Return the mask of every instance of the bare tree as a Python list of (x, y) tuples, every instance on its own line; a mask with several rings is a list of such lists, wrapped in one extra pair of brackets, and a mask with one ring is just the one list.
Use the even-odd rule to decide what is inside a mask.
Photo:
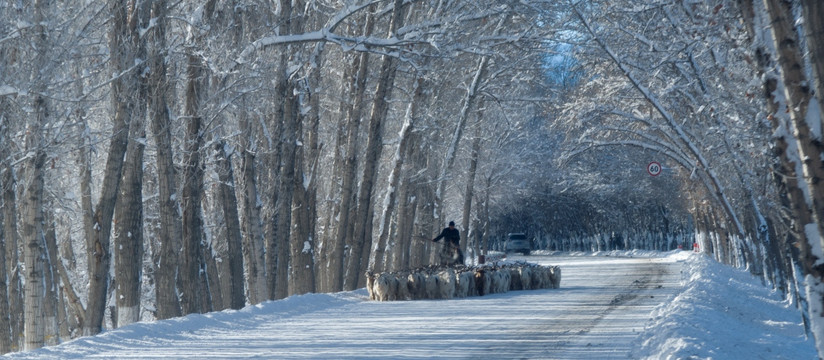
[[(291, 217), (290, 246), (290, 258), (289, 295), (310, 293), (315, 291), (314, 256), (314, 242), (310, 233), (312, 211), (314, 207), (313, 200), (309, 198), (310, 194), (309, 188), (312, 177), (311, 173), (304, 173), (304, 163), (310, 151), (304, 145), (296, 148), (295, 161), (295, 168), (297, 173), (294, 177), (292, 204), (293, 213)], [(297, 133), (302, 133), (302, 129), (298, 128)]]
[[(388, 244), (392, 218), (396, 207), (398, 195), (397, 190), (401, 181), (402, 171), (405, 161), (405, 157), (410, 151), (411, 134), (414, 130), (414, 114), (417, 114), (416, 109), (422, 99), (414, 97), (408, 106), (403, 125), (399, 135), (400, 139), (394, 157), (394, 163), (389, 178), (389, 182), (385, 196), (380, 217), (378, 233), (378, 242), (373, 255), (374, 257), (372, 270), (376, 272), (382, 272), (391, 268), (392, 258), (402, 258), (401, 254), (406, 248), (402, 246), (392, 246)], [(415, 91), (414, 94), (419, 94), (421, 91)], [(390, 250), (384, 254), (384, 249)], [(416, 81), (416, 85), (421, 83)]]
[(120, 194), (117, 198), (115, 212), (117, 221), (115, 228), (115, 277), (118, 281), (116, 290), (117, 320), (118, 326), (124, 326), (140, 320), (140, 308), (143, 258), (143, 157), (145, 138), (143, 116), (135, 116), (131, 122), (125, 162), (123, 166)]
[[(114, 266), (117, 285), (115, 292), (115, 301), (117, 309), (117, 326), (125, 326), (140, 320), (140, 311), (144, 239), (143, 234), (143, 183), (144, 151), (146, 139), (145, 123), (148, 86), (157, 84), (145, 77), (140, 76), (137, 81), (133, 113), (130, 121), (128, 142), (121, 177), (119, 193), (115, 205), (115, 235)], [(138, 8), (131, 9), (130, 17), (138, 29), (147, 28), (150, 22), (152, 2), (145, 2), (133, 5)], [(145, 60), (147, 53), (145, 41), (136, 36), (131, 40), (135, 49), (134, 57)]]
[(822, 44), (821, 38), (824, 33), (824, 5), (821, 1), (809, 0), (801, 0), (801, 4), (804, 22), (803, 27), (806, 33), (806, 44), (809, 51), (809, 62), (812, 68), (814, 92), (819, 104), (819, 109), (824, 109), (824, 44)]
[[(9, 127), (9, 119), (0, 114), (0, 167), (2, 174), (0, 181), (3, 205), (2, 222), (2, 243), (4, 248), (0, 249), (0, 254), (4, 254), (2, 262), (2, 275), (0, 279), (4, 280), (0, 292), (0, 337), (0, 353), (7, 353), (18, 347), (16, 345), (22, 326), (22, 297), (18, 263), (17, 209), (16, 204), (14, 172), (10, 150), (12, 144), (11, 139), (8, 135)], [(0, 106), (7, 106), (4, 99), (0, 99)], [(7, 328), (7, 333), (3, 334)]]
[(242, 134), (240, 141), (241, 154), (242, 190), (243, 227), (244, 231), (243, 244), (244, 265), (246, 270), (246, 285), (249, 302), (256, 305), (268, 297), (266, 274), (266, 259), (264, 249), (264, 239), (261, 226), (261, 212), (257, 185), (256, 181), (257, 173), (254, 143), (253, 128), (245, 113), (239, 115)]
[(61, 299), (58, 283), (60, 282), (59, 277), (59, 272), (57, 263), (62, 262), (57, 246), (57, 238), (54, 219), (53, 212), (44, 207), (44, 241), (46, 253), (46, 258), (44, 272), (44, 279), (46, 284), (44, 298), (44, 336), (45, 340), (44, 345), (49, 346), (56, 345), (61, 342), (60, 324), (66, 323), (65, 313)]
[[(802, 265), (806, 272), (812, 279), (805, 281), (809, 298), (812, 331), (819, 354), (824, 353), (824, 334), (822, 334), (822, 322), (824, 291), (822, 287), (820, 264), (824, 256), (821, 252), (821, 244), (824, 238), (824, 188), (819, 180), (824, 176), (824, 170), (821, 165), (821, 143), (810, 129), (819, 126), (824, 121), (819, 110), (817, 119), (809, 114), (811, 101), (815, 101), (803, 70), (804, 60), (797, 35), (791, 4), (783, 1), (764, 0), (765, 18), (769, 21), (772, 35), (771, 44), (781, 71), (781, 76), (787, 104), (775, 105), (775, 99), (768, 99), (773, 109), (778, 108), (771, 116), (775, 118), (782, 118), (784, 112), (789, 113), (789, 121), (773, 120), (777, 124), (787, 124), (792, 131), (792, 139), (778, 141), (780, 146), (795, 141), (799, 153), (789, 153), (787, 147), (782, 148), (782, 163), (791, 168), (790, 162), (795, 163), (796, 173), (802, 175), (806, 186), (801, 187), (803, 195), (794, 189), (792, 182), (787, 183), (790, 198), (796, 213), (804, 210), (806, 203), (811, 211), (812, 219), (803, 214), (798, 214), (799, 225), (804, 227), (804, 233), (798, 229), (802, 252)], [(815, 66), (821, 66), (820, 49), (824, 47), (819, 36), (807, 37), (813, 52), (810, 56), (818, 62)], [(805, 3), (804, 14), (808, 16), (813, 14), (820, 13), (820, 9)], [(814, 17), (806, 19), (810, 22), (810, 29), (820, 29), (820, 19)], [(820, 68), (814, 68), (815, 76), (820, 76)], [(766, 83), (767, 87), (774, 83)]]
[(202, 224), (201, 203), (203, 176), (203, 171), (200, 154), (203, 138), (201, 125), (202, 119), (199, 113), (201, 105), (200, 97), (204, 87), (201, 83), (204, 79), (201, 59), (191, 49), (187, 56), (187, 81), (185, 105), (187, 120), (184, 154), (184, 161), (181, 205), (182, 203), (182, 241), (183, 247), (181, 263), (182, 295), (181, 300), (183, 314), (200, 313), (210, 311), (207, 289), (203, 286), (206, 282), (204, 269), (205, 265), (202, 247)]
[[(371, 216), (373, 205), (373, 194), (382, 147), (383, 125), (388, 109), (388, 104), (394, 84), (397, 67), (396, 58), (384, 55), (380, 61), (380, 68), (376, 81), (375, 97), (373, 101), (370, 113), (365, 157), (358, 195), (357, 208), (354, 220), (354, 231), (350, 255), (347, 260), (346, 275), (344, 283), (344, 290), (353, 290), (366, 282), (360, 271), (368, 265), (372, 245)], [(389, 38), (396, 35), (396, 31), (403, 25), (403, 2), (399, 0), (394, 0), (387, 34)]]
[(228, 253), (229, 273), (222, 276), (227, 277), (230, 287), (226, 294), (229, 298), (229, 307), (233, 309), (240, 309), (245, 305), (244, 286), (244, 270), (241, 234), (235, 191), (235, 182), (231, 162), (231, 153), (226, 150), (227, 144), (223, 142), (218, 142), (215, 147), (219, 182), (219, 196), (223, 211), (224, 221), (226, 225), (226, 234), (228, 246)]
[[(4, 255), (0, 260), (0, 353), (4, 354), (11, 351), (11, 325), (8, 290), (9, 290), (8, 271), (6, 264), (6, 258)], [(0, 254), (6, 254), (6, 238), (3, 227), (4, 219), (0, 218), (0, 232)], [(5, 144), (0, 144), (0, 146), (5, 146)]]
[[(46, 311), (44, 304), (48, 284), (45, 272), (47, 268), (46, 261), (48, 257), (45, 243), (43, 203), (44, 193), (44, 170), (47, 155), (45, 129), (48, 122), (48, 113), (45, 95), (45, 80), (41, 75), (33, 74), (34, 93), (31, 106), (33, 110), (30, 118), (27, 122), (26, 150), (32, 154), (26, 161), (26, 179), (24, 183), (24, 204), (21, 217), (23, 222), (21, 236), (24, 244), (25, 282), (26, 299), (24, 309), (24, 324), (25, 350), (37, 349), (45, 345)], [(44, 68), (47, 33), (45, 19), (48, 3), (39, 1), (34, 4), (35, 38), (33, 43), (37, 45), (40, 66), (36, 66), (37, 71)]]
[(27, 178), (25, 194), (25, 205), (23, 209), (23, 225), (21, 233), (25, 247), (26, 282), (25, 322), (25, 350), (37, 349), (45, 345), (45, 321), (46, 311), (44, 307), (46, 283), (46, 251), (45, 236), (43, 228), (43, 197), (44, 189), (43, 170), (45, 166), (46, 154), (43, 144), (43, 139), (39, 139), (43, 134), (41, 130), (45, 124), (45, 101), (42, 97), (38, 96), (35, 103), (36, 107), (35, 119), (29, 126), (30, 135), (27, 141), (27, 148), (37, 154), (28, 161)]
[(123, 74), (112, 82), (112, 92), (113, 121), (112, 134), (100, 198), (92, 218), (93, 227), (87, 237), (88, 274), (90, 278), (84, 327), (83, 331), (84, 335), (93, 335), (102, 331), (104, 315), (110, 277), (109, 266), (111, 262), (110, 241), (113, 214), (121, 177), (121, 171), (128, 142), (128, 131), (136, 99), (136, 81), (134, 77), (135, 52), (134, 43), (136, 32), (134, 25), (128, 22), (129, 18), (125, 4), (117, 1), (110, 1), (109, 8), (113, 18), (109, 36), (109, 48), (111, 55), (111, 65), (115, 74)]
[(155, 291), (157, 311), (155, 315), (158, 319), (165, 319), (181, 315), (181, 310), (177, 293), (177, 276), (178, 256), (181, 245), (181, 216), (179, 212), (179, 202), (175, 185), (175, 172), (172, 147), (171, 122), (167, 100), (169, 89), (165, 59), (168, 54), (166, 43), (167, 13), (167, 2), (163, 0), (152, 0), (151, 5), (152, 18), (157, 19), (156, 24), (147, 32), (147, 53), (149, 74), (148, 111), (152, 133), (157, 149), (156, 159), (157, 164), (160, 226), (158, 231), (160, 250), (156, 255), (155, 265), (156, 283)]
[[(329, 268), (333, 270), (329, 277), (329, 291), (338, 291), (343, 290), (346, 261), (344, 249), (351, 242), (350, 225), (349, 217), (351, 213), (353, 197), (356, 192), (354, 188), (356, 177), (356, 162), (358, 143), (358, 131), (360, 123), (361, 109), (364, 100), (369, 56), (367, 52), (362, 52), (356, 56), (351, 67), (344, 69), (344, 94), (350, 94), (352, 100), (342, 104), (344, 116), (340, 121), (338, 142), (334, 167), (334, 173), (337, 181), (333, 182), (333, 186), (339, 186), (340, 195), (337, 203), (330, 216), (338, 221), (331, 221), (334, 232), (329, 260)], [(370, 15), (365, 19), (363, 35), (370, 36), (374, 28), (374, 18)], [(330, 193), (337, 193), (334, 187)], [(352, 254), (350, 244), (349, 257)]]

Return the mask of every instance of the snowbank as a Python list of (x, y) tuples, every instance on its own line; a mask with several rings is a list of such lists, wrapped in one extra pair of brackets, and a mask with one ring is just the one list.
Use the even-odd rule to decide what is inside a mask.
[(647, 359), (818, 359), (813, 342), (805, 336), (801, 317), (794, 305), (782, 298), (782, 294), (762, 285), (759, 279), (745, 271), (720, 264), (705, 256), (688, 252), (675, 252), (672, 256), (683, 257), (684, 266), (682, 273), (684, 290), (673, 299), (657, 307), (651, 314), (650, 322), (640, 337), (632, 358)]

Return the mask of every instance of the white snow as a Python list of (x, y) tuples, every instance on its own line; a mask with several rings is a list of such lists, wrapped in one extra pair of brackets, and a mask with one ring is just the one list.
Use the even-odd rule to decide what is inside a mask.
[(822, 139), (822, 118), (822, 113), (816, 98), (812, 97), (809, 103), (805, 120), (806, 123), (810, 128), (812, 135), (815, 139)]
[(458, 358), (607, 359), (817, 359), (812, 339), (806, 339), (799, 312), (779, 293), (771, 290), (745, 271), (718, 264), (706, 256), (687, 251), (661, 252), (635, 252), (584, 254), (541, 254), (516, 259), (562, 267), (561, 289), (528, 290), (459, 299), (380, 302), (368, 301), (365, 289), (349, 292), (303, 295), (243, 308), (148, 323), (139, 323), (30, 352), (12, 353), (9, 359), (154, 358), (401, 359)]
[(8, 85), (0, 85), (0, 96), (15, 95), (18, 91), (14, 88)]

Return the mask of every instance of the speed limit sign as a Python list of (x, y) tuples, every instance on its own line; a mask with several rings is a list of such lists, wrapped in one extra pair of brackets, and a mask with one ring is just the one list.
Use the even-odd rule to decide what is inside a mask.
[(660, 174), (662, 170), (661, 164), (657, 162), (654, 161), (649, 163), (647, 168), (648, 172), (651, 176), (656, 176)]

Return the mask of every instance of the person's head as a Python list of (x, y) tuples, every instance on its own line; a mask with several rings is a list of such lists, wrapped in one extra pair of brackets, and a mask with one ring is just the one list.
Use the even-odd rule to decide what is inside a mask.
[(454, 221), (450, 221), (448, 225), (450, 228), (454, 228), (455, 226), (455, 225)]

